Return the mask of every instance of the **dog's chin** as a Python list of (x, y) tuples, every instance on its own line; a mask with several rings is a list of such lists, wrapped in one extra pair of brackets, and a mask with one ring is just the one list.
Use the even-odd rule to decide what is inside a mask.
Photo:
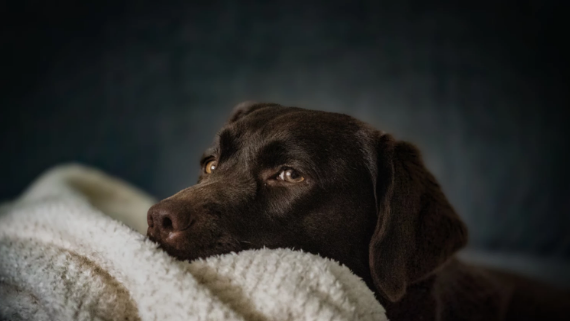
[(182, 243), (182, 246), (177, 246), (157, 239), (150, 235), (148, 235), (149, 240), (157, 244), (159, 249), (161, 249), (171, 256), (181, 261), (193, 261), (199, 259), (204, 259), (213, 256), (226, 254), (234, 252), (236, 253), (250, 248), (246, 244), (242, 244), (239, 242), (224, 242), (220, 241), (210, 244), (201, 246), (197, 244), (193, 246), (188, 246), (188, 243)]
[(160, 248), (166, 252), (166, 253), (180, 261), (188, 261), (190, 262), (198, 259), (202, 259), (218, 254), (225, 254), (223, 253), (213, 253), (209, 254), (203, 253), (197, 253), (197, 251), (189, 251), (181, 250), (166, 246), (162, 245), (159, 245), (159, 249)]

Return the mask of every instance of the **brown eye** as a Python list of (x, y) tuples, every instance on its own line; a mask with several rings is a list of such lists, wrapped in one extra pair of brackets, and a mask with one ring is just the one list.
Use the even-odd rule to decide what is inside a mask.
[(303, 181), (304, 177), (302, 176), (294, 170), (292, 169), (287, 169), (289, 170), (284, 170), (279, 174), (278, 179), (291, 183), (298, 183)]
[(217, 165), (217, 161), (213, 160), (207, 163), (205, 167), (205, 172), (208, 174), (210, 174), (216, 169)]

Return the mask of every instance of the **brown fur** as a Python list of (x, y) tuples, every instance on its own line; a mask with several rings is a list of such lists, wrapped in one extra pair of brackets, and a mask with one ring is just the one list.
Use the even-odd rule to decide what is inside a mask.
[[(349, 116), (276, 105), (248, 102), (239, 105), (202, 159), (203, 171), (198, 183), (159, 203), (148, 211), (148, 236), (176, 258), (187, 260), (247, 249), (266, 247), (300, 249), (334, 259), (346, 265), (366, 282), (386, 309), (390, 320), (563, 320), (562, 309), (568, 306), (570, 299), (567, 294), (529, 280), (499, 272), (466, 265), (454, 258), (454, 253), (467, 243), (467, 229), (446, 198), (436, 180), (424, 165), (418, 149), (409, 143), (399, 141)], [(289, 168), (305, 178), (301, 183), (291, 183), (277, 179), (280, 172)], [(203, 169), (211, 160), (217, 163), (212, 174)]]

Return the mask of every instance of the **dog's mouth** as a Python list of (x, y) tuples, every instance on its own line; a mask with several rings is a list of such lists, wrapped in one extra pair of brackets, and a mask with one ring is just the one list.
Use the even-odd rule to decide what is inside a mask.
[(211, 256), (227, 254), (233, 252), (237, 253), (244, 250), (260, 248), (251, 242), (242, 240), (240, 241), (226, 235), (222, 235), (213, 241), (203, 244), (196, 241), (192, 241), (188, 238), (184, 238), (183, 241), (171, 239), (167, 238), (167, 241), (162, 240), (155, 237), (151, 234), (147, 234), (148, 239), (158, 245), (158, 248), (163, 250), (171, 256), (182, 261), (193, 261), (199, 259), (204, 259)]

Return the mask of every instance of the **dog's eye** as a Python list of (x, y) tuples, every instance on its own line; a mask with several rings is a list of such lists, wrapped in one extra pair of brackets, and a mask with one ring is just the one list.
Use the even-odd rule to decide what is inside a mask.
[(216, 168), (217, 166), (217, 162), (214, 160), (212, 160), (207, 163), (205, 167), (205, 171), (207, 174), (211, 174)]
[(292, 183), (298, 183), (303, 181), (304, 177), (302, 176), (294, 170), (292, 169), (288, 169), (280, 172), (279, 176), (278, 174), (278, 179), (284, 181)]

